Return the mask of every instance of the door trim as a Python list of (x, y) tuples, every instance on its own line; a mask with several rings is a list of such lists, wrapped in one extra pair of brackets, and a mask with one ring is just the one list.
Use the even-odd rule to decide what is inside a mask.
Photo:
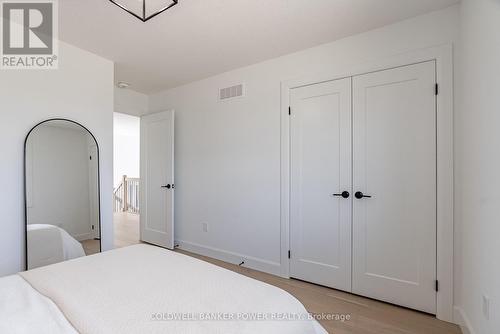
[(295, 79), (286, 80), (281, 82), (281, 196), (280, 220), (281, 242), (281, 277), (290, 278), (290, 269), (288, 255), (290, 244), (290, 125), (289, 109), (291, 89), (318, 83), (350, 77), (358, 75), (430, 61), (436, 61), (436, 81), (439, 85), (439, 94), (436, 99), (437, 103), (437, 220), (437, 279), (439, 283), (439, 290), (437, 294), (437, 319), (453, 322), (453, 267), (454, 225), (453, 220), (454, 198), (453, 111), (453, 44), (418, 50), (352, 66), (344, 66), (339, 70), (332, 73), (323, 73)]

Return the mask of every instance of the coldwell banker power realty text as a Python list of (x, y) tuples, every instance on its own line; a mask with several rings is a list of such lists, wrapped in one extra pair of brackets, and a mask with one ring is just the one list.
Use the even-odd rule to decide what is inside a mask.
[(58, 66), (57, 9), (57, 2), (49, 0), (13, 1), (7, 1), (3, 0), (1, 4), (2, 31), (1, 36), (2, 54), (1, 69), (56, 69)]

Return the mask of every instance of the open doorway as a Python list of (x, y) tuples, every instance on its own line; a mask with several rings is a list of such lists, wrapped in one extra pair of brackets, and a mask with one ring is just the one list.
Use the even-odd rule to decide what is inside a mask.
[(118, 113), (114, 113), (114, 190), (113, 195), (114, 217), (114, 248), (124, 247), (140, 243), (140, 230), (139, 219), (140, 207), (139, 203), (140, 185), (139, 179), (140, 161), (140, 118), (134, 116)]

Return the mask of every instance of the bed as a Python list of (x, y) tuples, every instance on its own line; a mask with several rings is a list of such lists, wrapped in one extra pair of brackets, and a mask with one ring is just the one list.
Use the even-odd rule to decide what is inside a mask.
[(32, 269), (60, 262), (85, 256), (85, 253), (82, 244), (72, 237), (64, 230), (56, 226), (47, 224), (31, 224), (27, 226), (27, 237), (28, 247), (30, 251), (30, 255), (28, 258), (28, 268)]
[(309, 316), (303, 305), (288, 293), (275, 287), (191, 257), (148, 245), (136, 245), (39, 268), (0, 279), (0, 333), (87, 333), (91, 334), (112, 333), (144, 333), (207, 334), (211, 333), (310, 334), (326, 334), (325, 330)]

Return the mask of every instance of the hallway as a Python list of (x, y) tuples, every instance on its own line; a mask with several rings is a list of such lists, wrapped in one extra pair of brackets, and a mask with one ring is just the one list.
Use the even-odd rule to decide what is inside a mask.
[(140, 243), (140, 234), (139, 215), (125, 212), (114, 212), (114, 248), (119, 248), (128, 246)]

